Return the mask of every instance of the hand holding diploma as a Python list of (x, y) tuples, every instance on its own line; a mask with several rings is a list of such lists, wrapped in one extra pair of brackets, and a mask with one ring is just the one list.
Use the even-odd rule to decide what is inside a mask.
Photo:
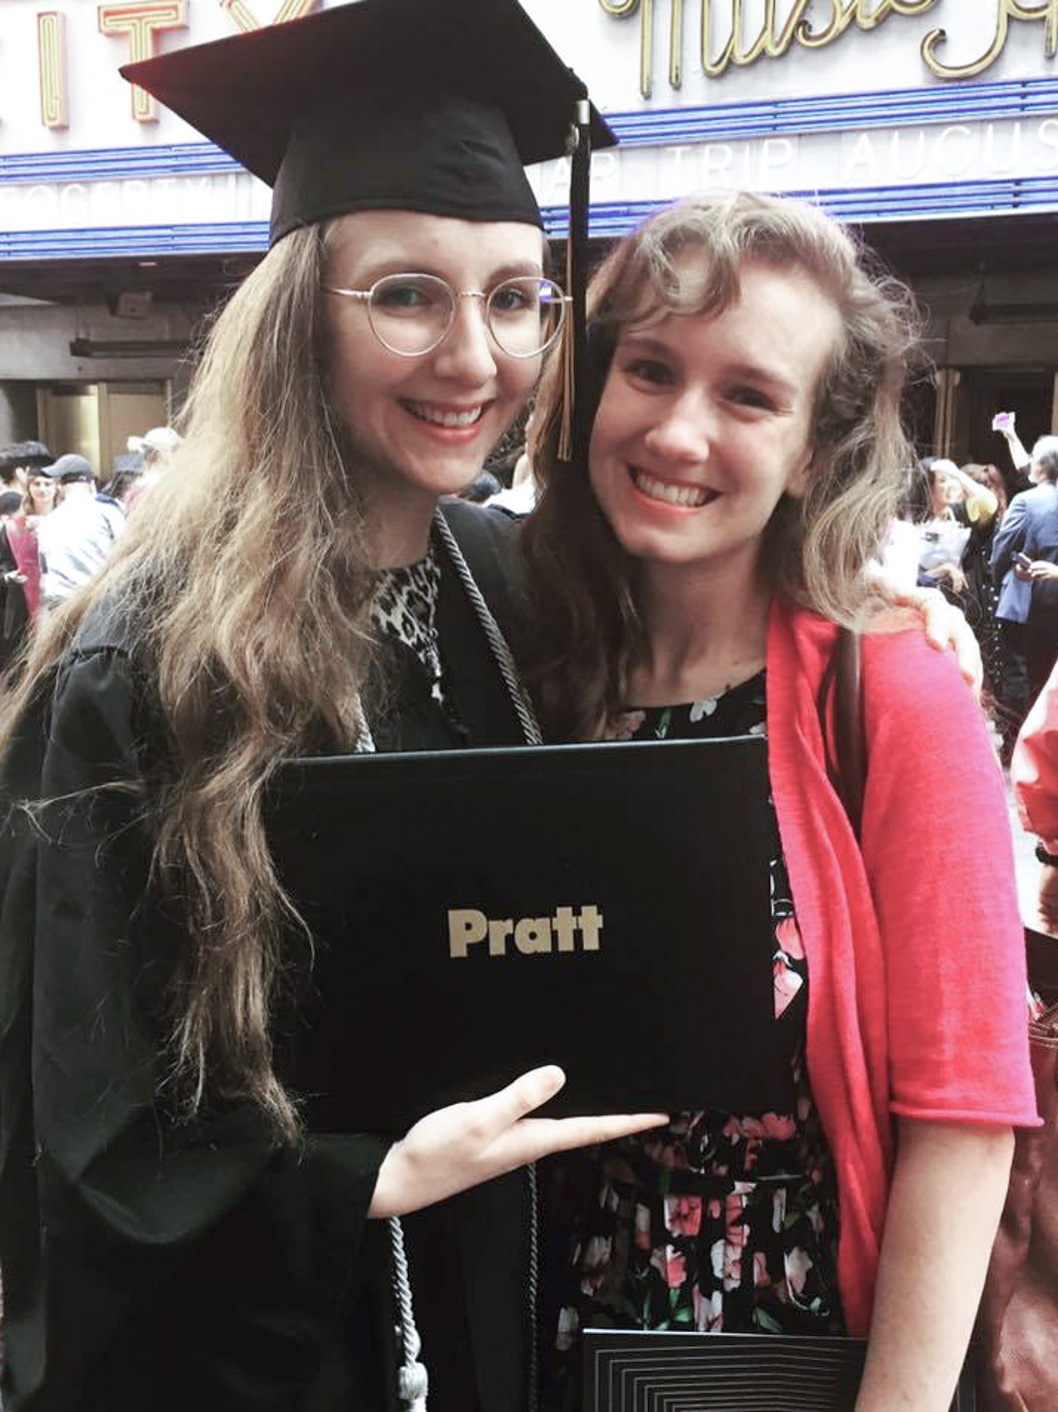
[(418, 1210), (546, 1155), (606, 1141), (665, 1124), (669, 1116), (662, 1113), (571, 1117), (553, 1120), (528, 1116), (557, 1094), (566, 1078), (559, 1066), (547, 1065), (523, 1074), (504, 1089), (475, 1101), (455, 1104), (427, 1115), (390, 1149), (382, 1163), (369, 1213), (372, 1218), (385, 1218)]

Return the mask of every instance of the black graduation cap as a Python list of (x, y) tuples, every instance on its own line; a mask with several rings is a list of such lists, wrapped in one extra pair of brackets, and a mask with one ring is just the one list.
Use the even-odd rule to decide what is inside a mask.
[(471, 220), (543, 223), (522, 166), (572, 153), (569, 281), (574, 302), (567, 356), (567, 413), (572, 404), (573, 367), (583, 346), (590, 150), (617, 140), (588, 100), (584, 83), (567, 67), (516, 0), (358, 0), (293, 21), (191, 47), (122, 68), (123, 77), (146, 89), (273, 188), (271, 243), (298, 227), (356, 210), (401, 209)]
[[(273, 188), (272, 242), (297, 226), (362, 209), (410, 209), (467, 219), (541, 221), (521, 167), (566, 153), (576, 103), (588, 93), (515, 0), (357, 0), (289, 22), (174, 52), (121, 69), (128, 81), (141, 85)], [(592, 146), (609, 146), (616, 140), (598, 113), (590, 109), (587, 123)]]

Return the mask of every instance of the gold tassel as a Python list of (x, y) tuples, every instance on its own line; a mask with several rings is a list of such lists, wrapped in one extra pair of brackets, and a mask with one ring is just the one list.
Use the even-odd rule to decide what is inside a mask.
[[(560, 419), (557, 453), (559, 461), (570, 462), (573, 453), (572, 442), (573, 416), (575, 397), (574, 360), (574, 319), (571, 308), (567, 306), (561, 334), (559, 351), (561, 384), (559, 413)], [(572, 290), (572, 254), (573, 248), (572, 231), (567, 240), (566, 285), (567, 292)]]

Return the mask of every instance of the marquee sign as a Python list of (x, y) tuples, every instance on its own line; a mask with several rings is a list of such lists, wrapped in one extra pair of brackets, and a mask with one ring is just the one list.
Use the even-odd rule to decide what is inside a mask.
[[(777, 0), (765, 0), (763, 13), (754, 25), (742, 0), (696, 0), (700, 8), (698, 56), (702, 72), (709, 78), (720, 78), (732, 67), (748, 67), (762, 58), (781, 59), (793, 48), (822, 49), (834, 43), (852, 27), (871, 32), (892, 16), (915, 17), (933, 10), (938, 0), (829, 0), (829, 20), (819, 24), (813, 17), (813, 0), (796, 0), (782, 17), (777, 10)], [(981, 35), (982, 48), (975, 59), (962, 63), (945, 63), (944, 55), (950, 39), (945, 28), (932, 28), (920, 43), (920, 55), (928, 71), (938, 78), (953, 80), (977, 77), (997, 62), (1007, 46), (1011, 20), (1042, 24), (1045, 57), (1053, 59), (1058, 48), (1058, 0), (1029, 4), (1016, 0), (995, 0), (992, 33)], [(638, 13), (640, 40), (640, 93), (649, 98), (652, 92), (655, 0), (598, 0), (603, 10), (617, 20), (629, 19)], [(668, 83), (677, 90), (682, 84), (685, 17), (684, 0), (668, 0)], [(664, 9), (664, 0), (657, 0), (657, 8)]]
[[(228, 12), (239, 29), (245, 33), (261, 27), (261, 23), (253, 12), (243, 0), (217, 0), (221, 7)], [(287, 22), (306, 15), (316, 8), (318, 0), (284, 0), (270, 24), (278, 24)]]
[(39, 13), (37, 17), (38, 47), (40, 70), (40, 108), (42, 126), (53, 129), (65, 129), (68, 125), (66, 41), (66, 18), (64, 14), (52, 11)]
[[(128, 53), (119, 62), (137, 62), (153, 57), (157, 51), (157, 37), (164, 33), (188, 28), (188, 0), (125, 0), (121, 3), (100, 3), (97, 12), (99, 33), (128, 42)], [(41, 122), (46, 128), (56, 129), (69, 127), (68, 76), (66, 50), (66, 15), (58, 11), (47, 11), (37, 14), (37, 53), (39, 70)], [(216, 0), (221, 9), (227, 13), (236, 29), (245, 33), (263, 26), (245, 0)], [(131, 87), (132, 116), (139, 123), (157, 122), (157, 106), (153, 98), (138, 86)], [(283, 0), (270, 23), (279, 24), (300, 18), (317, 8), (318, 0)]]
[[(594, 154), (590, 226), (596, 235), (620, 234), (660, 204), (696, 189), (737, 186), (806, 196), (851, 221), (1058, 209), (1058, 0), (522, 0), (533, 19), (580, 73), (621, 140), (619, 148)], [(124, 61), (293, 20), (339, 0), (0, 0), (0, 259), (153, 258), (163, 253), (258, 250), (266, 244), (269, 192), (236, 163), (140, 90), (130, 90), (116, 71)], [(559, 160), (530, 171), (551, 235), (564, 234), (567, 163)]]
[[(128, 36), (130, 61), (137, 62), (148, 59), (155, 53), (155, 36), (162, 32), (187, 28), (187, 0), (143, 0), (142, 3), (103, 4), (98, 7), (98, 23), (100, 32), (109, 36)], [(152, 122), (157, 120), (157, 108), (154, 98), (140, 87), (131, 87), (132, 116), (139, 122)]]

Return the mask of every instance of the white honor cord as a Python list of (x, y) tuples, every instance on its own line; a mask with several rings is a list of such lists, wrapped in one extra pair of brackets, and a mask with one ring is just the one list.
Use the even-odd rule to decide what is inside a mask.
[(506, 686), (521, 727), (525, 743), (529, 745), (542, 744), (542, 735), (529, 697), (517, 671), (510, 649), (474, 578), (451, 529), (441, 512), (435, 514), (435, 526), (484, 631), (494, 658)]
[(410, 1281), (402, 1227), (399, 1216), (388, 1219), (393, 1267), (394, 1292), (396, 1297), (402, 1360), (398, 1373), (398, 1392), (401, 1403), (411, 1412), (427, 1412), (428, 1376), (426, 1367), (419, 1359), (421, 1340), (415, 1324)]
[[(508, 692), (527, 746), (542, 743), (542, 735), (529, 697), (521, 681), (508, 645), (494, 618), (441, 511), (436, 512), (434, 525), (479, 621)], [(399, 1331), (402, 1359), (398, 1375), (400, 1400), (409, 1412), (427, 1412), (428, 1375), (425, 1365), (420, 1361), (421, 1341), (414, 1319), (411, 1285), (400, 1218), (389, 1218), (394, 1292), (400, 1320)], [(538, 1241), (535, 1163), (528, 1168), (530, 1212), (528, 1293), (530, 1330), (529, 1412), (536, 1412), (537, 1302)], [(358, 704), (361, 752), (375, 749), (369, 726)]]
[[(531, 701), (522, 682), (508, 645), (478, 586), (453, 534), (439, 510), (434, 518), (450, 559), (476, 612), (508, 691), (527, 746), (541, 744), (543, 738)], [(526, 1168), (528, 1211), (528, 1241), (527, 1308), (529, 1353), (527, 1375), (527, 1412), (538, 1412), (539, 1311), (538, 1306), (539, 1246), (538, 1198), (536, 1164), (531, 1162)]]
[[(396, 1330), (401, 1346), (401, 1365), (398, 1371), (398, 1395), (407, 1412), (427, 1412), (428, 1370), (420, 1359), (421, 1341), (415, 1322), (409, 1271), (400, 1217), (388, 1218), (393, 1268), (393, 1287), (400, 1322)], [(538, 1287), (539, 1253), (537, 1173), (535, 1162), (526, 1166), (529, 1219), (527, 1302), (529, 1353), (527, 1375), (527, 1412), (538, 1412)]]
[(355, 749), (357, 753), (375, 753), (376, 749), (372, 731), (363, 708), (361, 695), (358, 691), (354, 703), (354, 710), (356, 721)]
[(527, 1373), (527, 1412), (538, 1412), (539, 1309), (538, 1304), (539, 1262), (539, 1217), (537, 1175), (536, 1162), (526, 1165), (527, 1193), (529, 1206), (528, 1231), (527, 1303), (529, 1355)]

